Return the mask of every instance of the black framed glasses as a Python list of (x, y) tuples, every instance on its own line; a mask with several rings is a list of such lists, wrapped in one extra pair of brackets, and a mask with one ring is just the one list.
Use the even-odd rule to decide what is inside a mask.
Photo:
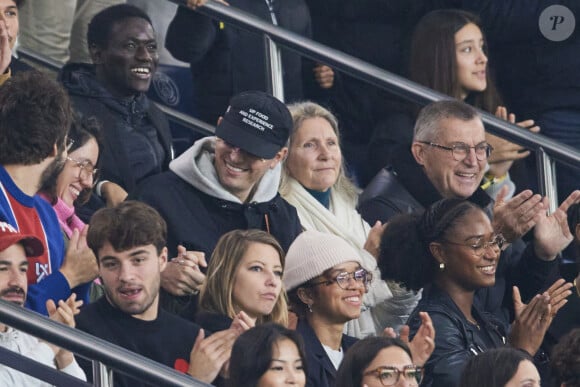
[(455, 245), (466, 246), (472, 248), (474, 252), (477, 256), (482, 256), (488, 248), (499, 249), (500, 251), (506, 241), (505, 237), (500, 233), (493, 235), (490, 241), (486, 241), (482, 239), (480, 239), (473, 243), (468, 243), (470, 242), (464, 243), (454, 242), (446, 240), (442, 242)]
[(395, 367), (386, 366), (382, 366), (364, 373), (363, 375), (372, 375), (378, 378), (383, 386), (391, 386), (397, 383), (401, 375), (402, 375), (405, 380), (415, 386), (419, 385), (423, 377), (423, 367), (412, 365), (407, 365), (401, 370)]
[(355, 282), (362, 283), (366, 286), (372, 281), (372, 274), (366, 270), (361, 268), (353, 272), (342, 272), (337, 275), (332, 279), (331, 279), (309, 284), (308, 287), (312, 287), (320, 285), (324, 285), (329, 286), (336, 282), (341, 289), (348, 289), (350, 279), (353, 279)]
[(448, 151), (451, 151), (453, 158), (457, 161), (463, 161), (470, 153), (471, 149), (475, 150), (477, 160), (482, 161), (487, 160), (493, 151), (493, 147), (489, 144), (485, 142), (483, 142), (474, 146), (469, 146), (468, 144), (459, 142), (454, 144), (450, 146), (444, 146), (436, 143), (425, 141), (417, 141), (417, 142)]
[(98, 172), (98, 169), (94, 167), (90, 161), (86, 160), (81, 161), (67, 156), (67, 160), (75, 164), (75, 166), (79, 168), (79, 179), (88, 180), (90, 176), (94, 181)]

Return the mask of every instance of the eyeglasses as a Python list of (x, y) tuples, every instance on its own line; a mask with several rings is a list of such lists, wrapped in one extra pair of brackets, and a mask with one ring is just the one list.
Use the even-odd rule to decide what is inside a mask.
[(391, 386), (397, 383), (401, 374), (407, 382), (413, 383), (412, 385), (417, 385), (421, 382), (423, 375), (423, 368), (419, 366), (409, 365), (400, 370), (394, 367), (386, 366), (382, 366), (370, 371), (365, 372), (363, 375), (372, 375), (378, 378), (383, 386)]
[(485, 241), (481, 239), (474, 243), (461, 243), (444, 240), (445, 243), (463, 246), (467, 246), (472, 248), (474, 252), (477, 256), (482, 256), (488, 248), (496, 248), (501, 249), (506, 241), (505, 237), (500, 233), (494, 235), (490, 241)]
[(312, 287), (320, 285), (324, 285), (329, 286), (336, 282), (341, 289), (347, 289), (351, 278), (357, 282), (362, 283), (366, 286), (372, 281), (372, 274), (364, 269), (360, 269), (353, 272), (342, 272), (332, 279), (310, 284), (309, 283), (308, 287)]
[(456, 143), (449, 147), (441, 145), (436, 143), (424, 141), (417, 141), (420, 143), (452, 152), (453, 158), (457, 161), (463, 161), (469, 154), (471, 149), (475, 150), (477, 160), (482, 161), (487, 160), (491, 154), (494, 148), (490, 144), (483, 142), (472, 147), (465, 143)]
[(79, 178), (86, 180), (90, 177), (94, 180), (98, 172), (98, 168), (97, 170), (90, 161), (86, 160), (81, 161), (67, 156), (67, 160), (73, 162), (75, 166), (79, 168)]

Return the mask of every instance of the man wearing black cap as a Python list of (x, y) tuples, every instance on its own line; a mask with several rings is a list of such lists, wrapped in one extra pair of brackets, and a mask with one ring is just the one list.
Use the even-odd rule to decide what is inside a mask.
[[(0, 299), (13, 303), (20, 306), (24, 306), (27, 290), (27, 269), (29, 264), (28, 259), (42, 255), (44, 251), (44, 247), (41, 241), (35, 236), (22, 234), (9, 224), (5, 222), (0, 222)], [(34, 337), (0, 323), (0, 346), (25, 356), (50, 367), (55, 368), (75, 377), (86, 380), (85, 374), (76, 362), (73, 354), (67, 350), (39, 340)], [(58, 313), (55, 303), (51, 301), (47, 301), (47, 308), (52, 319), (74, 327), (74, 314), (78, 313), (81, 302), (76, 302), (74, 293), (67, 301), (59, 301)], [(0, 365), (0, 385), (7, 386), (48, 386), (47, 383), (4, 365)]]
[[(233, 97), (225, 114), (218, 121), (216, 136), (201, 139), (170, 164), (170, 171), (152, 177), (143, 182), (136, 191), (135, 197), (151, 205), (161, 213), (168, 225), (168, 248), (173, 249), (180, 244), (190, 250), (198, 251), (210, 256), (218, 240), (224, 233), (236, 229), (262, 229), (274, 235), (286, 250), (301, 230), (296, 210), (278, 195), (278, 191), (282, 162), (287, 152), (286, 143), (293, 124), (290, 113), (284, 104), (269, 94), (257, 91), (246, 91)], [(162, 286), (169, 293), (180, 296), (191, 294), (196, 291), (199, 284), (193, 280), (197, 266), (185, 264), (181, 260), (173, 261), (163, 273)], [(176, 250), (170, 252), (170, 256), (176, 256)]]

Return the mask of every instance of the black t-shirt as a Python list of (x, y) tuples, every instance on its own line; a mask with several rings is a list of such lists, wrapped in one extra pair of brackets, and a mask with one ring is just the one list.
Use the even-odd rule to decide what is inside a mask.
[[(76, 327), (81, 330), (170, 367), (185, 372), (188, 367), (190, 354), (199, 330), (199, 326), (193, 323), (160, 309), (157, 319), (152, 321), (146, 321), (135, 318), (113, 307), (104, 296), (97, 301), (86, 306), (76, 318)], [(115, 387), (150, 386), (143, 382), (115, 372), (113, 378)], [(89, 381), (92, 381), (92, 363), (79, 357), (78, 362), (85, 372)]]

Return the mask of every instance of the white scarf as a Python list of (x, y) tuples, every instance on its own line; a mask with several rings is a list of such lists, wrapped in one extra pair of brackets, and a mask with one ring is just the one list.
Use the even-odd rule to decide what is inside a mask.
[[(296, 208), (303, 229), (331, 233), (344, 239), (360, 252), (365, 268), (373, 273), (373, 280), (363, 300), (363, 310), (360, 317), (356, 320), (351, 320), (346, 326), (346, 334), (360, 338), (372, 335), (380, 335), (385, 327), (390, 326), (396, 329), (402, 324), (401, 320), (406, 318), (409, 311), (404, 311), (402, 316), (398, 315), (400, 299), (394, 299), (390, 287), (395, 285), (398, 295), (399, 291), (398, 286), (381, 280), (381, 274), (375, 258), (363, 248), (367, 238), (370, 227), (364, 220), (344, 195), (331, 189), (330, 198), (330, 209), (326, 208), (317, 200), (295, 179), (288, 177), (285, 187), (281, 194), (286, 200)], [(406, 304), (411, 301), (405, 296), (404, 303), (412, 310), (417, 301)]]

